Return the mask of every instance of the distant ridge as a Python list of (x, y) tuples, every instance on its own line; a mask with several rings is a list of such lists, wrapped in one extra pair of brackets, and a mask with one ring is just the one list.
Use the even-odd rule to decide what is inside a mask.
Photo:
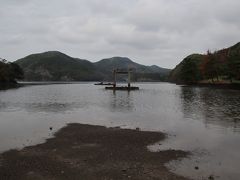
[(161, 81), (165, 80), (167, 76), (170, 71), (169, 69), (162, 68), (155, 65), (151, 66), (145, 66), (134, 62), (130, 59), (126, 57), (115, 57), (103, 59), (97, 62), (93, 63), (89, 61), (84, 59), (74, 58), (67, 55), (61, 52), (57, 51), (49, 51), (45, 52), (36, 54), (32, 54), (16, 61), (15, 62), (23, 69), (25, 76), (25, 81), (104, 81), (108, 81), (112, 80), (112, 70), (115, 68), (126, 68), (130, 67), (136, 69), (136, 73), (132, 78), (136, 81)]

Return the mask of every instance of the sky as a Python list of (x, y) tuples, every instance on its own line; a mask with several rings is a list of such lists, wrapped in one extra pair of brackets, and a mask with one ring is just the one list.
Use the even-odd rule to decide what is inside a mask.
[(213, 51), (231, 46), (240, 41), (240, 0), (0, 0), (0, 57), (12, 61), (19, 59), (33, 53), (39, 53), (47, 51), (60, 51), (70, 56), (89, 60), (93, 62), (106, 58), (117, 56), (128, 57), (134, 61), (146, 65), (156, 65), (168, 68), (173, 68), (185, 57), (193, 53), (206, 53), (207, 49)]

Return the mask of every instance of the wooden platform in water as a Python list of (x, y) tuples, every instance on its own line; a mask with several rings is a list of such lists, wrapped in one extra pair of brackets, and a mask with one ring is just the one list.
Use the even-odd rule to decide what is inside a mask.
[(139, 87), (130, 86), (132, 87), (125, 86), (121, 86), (119, 87), (114, 87), (116, 88), (112, 87), (105, 87), (106, 90), (123, 90), (128, 91), (135, 90), (139, 90)]
[(101, 83), (96, 83), (93, 85), (114, 85), (111, 83), (105, 83), (99, 82)]

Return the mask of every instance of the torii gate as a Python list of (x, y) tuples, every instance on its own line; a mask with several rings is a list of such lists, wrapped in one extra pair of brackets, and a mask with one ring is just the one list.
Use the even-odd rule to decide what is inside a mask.
[(128, 82), (128, 88), (132, 87), (131, 86), (131, 75), (132, 69), (128, 69), (128, 71), (124, 71), (119, 69), (114, 69), (113, 72), (113, 76), (114, 80), (113, 78), (114, 83), (113, 81), (113, 86), (116, 87), (116, 82), (117, 74), (128, 74), (128, 79), (127, 84)]
[[(128, 68), (127, 72), (126, 70), (116, 69), (113, 70), (113, 87), (106, 87), (106, 89), (119, 90), (129, 90), (127, 91), (134, 90), (139, 90), (139, 87), (135, 87), (131, 86), (131, 74), (133, 71), (133, 69), (132, 68)], [(127, 85), (128, 83), (127, 87), (125, 86), (121, 87), (117, 87), (116, 83), (117, 75), (118, 74), (127, 74), (128, 76)]]

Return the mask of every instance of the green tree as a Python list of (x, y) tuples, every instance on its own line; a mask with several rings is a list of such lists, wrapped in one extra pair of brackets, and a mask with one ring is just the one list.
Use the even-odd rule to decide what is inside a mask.
[(4, 83), (15, 82), (16, 82), (17, 79), (22, 79), (24, 75), (22, 70), (17, 64), (13, 63), (7, 63), (6, 60), (1, 60), (0, 63), (0, 82)]
[(224, 69), (225, 69), (224, 65), (220, 63), (219, 59), (216, 52), (214, 53), (210, 53), (212, 52), (208, 51), (207, 54), (204, 59), (202, 65), (201, 69), (203, 69), (203, 73), (205, 78), (208, 79), (212, 79), (213, 82), (215, 77), (216, 78), (219, 82), (219, 76), (224, 74)]
[(231, 53), (229, 57), (228, 64), (228, 69), (229, 77), (231, 80), (232, 82), (232, 79), (235, 79), (239, 80), (240, 78), (240, 60), (239, 56), (237, 52), (233, 52), (235, 53)]
[(24, 77), (24, 73), (23, 71), (18, 64), (14, 63), (10, 63), (8, 64), (9, 66), (9, 73), (10, 79), (14, 80), (19, 79), (23, 79)]
[(193, 84), (198, 82), (201, 78), (200, 70), (199, 69), (198, 64), (193, 60), (195, 59), (186, 59), (183, 63), (182, 69), (180, 75), (182, 81), (187, 84)]

